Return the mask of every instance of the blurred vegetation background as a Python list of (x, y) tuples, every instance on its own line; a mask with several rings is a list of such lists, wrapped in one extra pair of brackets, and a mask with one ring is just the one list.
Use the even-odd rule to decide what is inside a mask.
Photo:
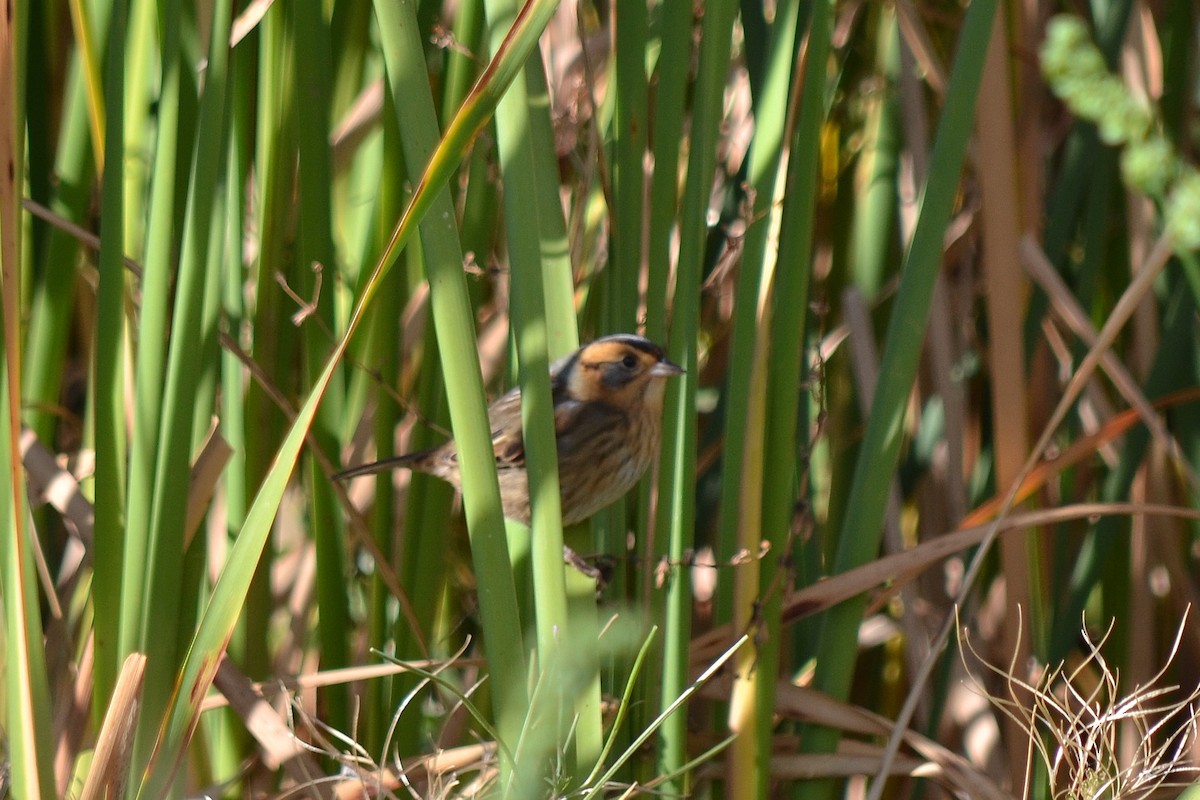
[[(1054, 2), (568, 2), (356, 0), (14, 0), (0, 24), (0, 225), (4, 334), (0, 568), (3, 652), (1, 793), (24, 798), (125, 796), (514, 797), (1141, 797), (1191, 784), (1200, 761), (1193, 705), (1200, 683), (1200, 629), (1186, 611), (1200, 594), (1198, 347), (1200, 14), (1193, 0)], [(636, 493), (572, 531), (539, 503), (531, 532), (499, 519), (484, 407), (511, 386), (523, 386), (531, 459), (552, 454), (547, 365), (583, 341), (614, 331), (643, 332), (688, 371), (669, 388), (661, 462)], [(465, 498), (435, 479), (400, 472), (343, 484), (330, 479), (341, 467), (435, 444), (454, 434), (463, 447)], [(562, 564), (560, 539), (603, 567), (603, 585)], [(1059, 29), (1042, 58), (1050, 18), (1067, 11), (1083, 24)], [(553, 494), (554, 470), (540, 470), (536, 484)]]

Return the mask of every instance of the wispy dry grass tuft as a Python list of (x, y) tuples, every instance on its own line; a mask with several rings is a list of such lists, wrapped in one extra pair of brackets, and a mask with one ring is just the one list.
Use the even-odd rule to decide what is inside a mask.
[[(1015, 658), (1003, 669), (980, 657), (963, 629), (959, 648), (966, 662), (966, 652), (1000, 680), (1007, 696), (985, 690), (983, 680), (975, 680), (976, 688), (1028, 735), (1030, 750), (1038, 753), (1046, 769), (1051, 797), (1067, 800), (1141, 800), (1161, 789), (1186, 786), (1195, 780), (1200, 767), (1187, 757), (1200, 731), (1200, 684), (1189, 690), (1163, 683), (1177, 652), (1187, 620), (1184, 614), (1164, 666), (1145, 683), (1127, 689), (1121, 686), (1120, 673), (1101, 653), (1113, 632), (1113, 621), (1098, 641), (1089, 633), (1086, 623), (1082, 626), (1084, 657), (1071, 668), (1064, 661), (1053, 668), (1033, 667), (1029, 681), (1019, 677)], [(1026, 777), (1023, 797), (1033, 794), (1033, 769)]]

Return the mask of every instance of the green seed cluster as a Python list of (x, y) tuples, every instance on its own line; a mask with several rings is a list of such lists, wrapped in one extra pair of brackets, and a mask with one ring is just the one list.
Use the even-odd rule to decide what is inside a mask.
[(1124, 147), (1120, 164), (1124, 181), (1130, 188), (1164, 201), (1164, 215), (1168, 234), (1179, 251), (1200, 249), (1200, 176), (1193, 167), (1183, 163), (1170, 143), (1156, 128), (1153, 111), (1134, 98), (1120, 79), (1109, 71), (1102, 55), (1093, 42), (1086, 24), (1075, 16), (1061, 15), (1050, 20), (1041, 53), (1042, 70), (1055, 94), (1079, 117), (1095, 124), (1100, 138), (1110, 145)]
[(1113, 145), (1121, 145), (1144, 138), (1149, 132), (1154, 119), (1151, 112), (1132, 97), (1120, 79), (1108, 71), (1104, 58), (1092, 41), (1086, 25), (1077, 17), (1062, 15), (1050, 20), (1042, 52), (1042, 69), (1055, 93), (1064, 100), (1076, 115), (1096, 124), (1102, 140)]
[(1167, 199), (1165, 210), (1166, 227), (1179, 249), (1194, 250), (1200, 248), (1200, 175), (1193, 169), (1189, 168), (1184, 176), (1175, 182)]

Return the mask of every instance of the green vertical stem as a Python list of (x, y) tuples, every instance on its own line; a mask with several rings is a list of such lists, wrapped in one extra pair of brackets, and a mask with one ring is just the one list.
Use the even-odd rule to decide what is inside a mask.
[[(672, 272), (672, 247), (680, 195), (679, 176), (680, 149), (684, 136), (690, 62), (693, 57), (693, 5), (687, 0), (665, 0), (660, 9), (661, 48), (658, 59), (652, 147), (654, 170), (650, 187), (645, 335), (654, 341), (666, 346), (670, 305), (667, 288)], [(677, 420), (671, 404), (676, 408), (681, 401), (672, 392), (684, 392), (684, 381), (669, 381), (664, 409), (664, 432), (658, 479), (657, 519), (639, 519), (638, 552), (641, 569), (640, 603), (656, 610), (655, 618), (665, 627), (671, 601), (658, 598), (652, 570), (647, 568), (669, 552), (670, 519), (675, 501), (663, 492), (676, 480), (663, 474), (670, 468), (675, 433), (684, 422)], [(656, 710), (672, 700), (683, 679), (676, 668), (670, 680), (646, 689), (629, 716), (628, 735), (637, 736), (656, 715)], [(679, 721), (673, 721), (673, 762), (683, 759)], [(662, 762), (636, 777), (648, 778), (659, 773)], [(648, 483), (641, 496), (648, 501), (651, 494)]]
[[(660, 465), (660, 504), (657, 538), (666, 545), (667, 558), (675, 567), (670, 571), (665, 596), (665, 631), (661, 707), (665, 707), (681, 695), (688, 683), (688, 657), (692, 593), (684, 558), (693, 546), (695, 507), (696, 423), (695, 398), (698, 381), (696, 351), (701, 269), (705, 259), (706, 223), (724, 107), (724, 89), (729, 68), (732, 27), (738, 6), (731, 2), (713, 2), (705, 7), (699, 66), (692, 120), (689, 160), (679, 227), (680, 245), (671, 318), (670, 353), (673, 360), (687, 371), (678, 381), (668, 382), (663, 450)], [(677, 711), (664, 722), (661, 732), (660, 773), (677, 773), (687, 762), (687, 734), (686, 715)], [(686, 792), (689, 781), (685, 778), (667, 783), (663, 790)]]
[[(311, 385), (320, 373), (331, 346), (330, 333), (335, 327), (332, 278), (337, 268), (331, 225), (333, 175), (329, 145), (332, 61), (329, 31), (320, 0), (300, 0), (288, 4), (293, 29), (297, 80), (291, 85), (295, 96), (291, 105), (297, 137), (299, 172), (298, 256), (292, 275), (300, 296), (316, 305), (315, 314), (302, 325), (304, 385)], [(344, 517), (327, 477), (322, 474), (316, 454), (309, 454), (306, 465), (317, 570), (318, 634), (322, 669), (348, 666), (351, 625), (346, 578)], [(318, 412), (312, 433), (316, 446), (330, 457), (338, 451), (338, 432), (342, 425), (344, 394), (341, 380), (335, 378)], [(348, 729), (351, 715), (347, 685), (327, 688), (324, 694), (324, 719), (337, 729)]]
[(481, 43), (485, 17), (484, 0), (464, 0), (459, 4), (453, 27), (454, 46), (446, 52), (446, 77), (441, 112), (442, 125), (448, 124), (467, 95), (479, 71), (479, 58), (475, 56)]
[(825, 122), (829, 81), (828, 64), (832, 49), (834, 3), (829, 1), (812, 4), (798, 121), (791, 140), (780, 227), (778, 259), (770, 329), (770, 370), (767, 395), (762, 524), (767, 545), (761, 563), (763, 593), (760, 624), (766, 633), (758, 652), (756, 695), (759, 749), (756, 760), (759, 797), (767, 794), (770, 781), (771, 730), (769, 710), (775, 707), (775, 679), (779, 672), (783, 639), (781, 619), (783, 595), (789, 579), (789, 561), (796, 543), (791, 539), (791, 519), (794, 512), (801, 462), (807, 456), (798, 440), (801, 393), (796, 390), (803, 380), (807, 317), (821, 154), (821, 129)]
[(95, 708), (105, 708), (116, 679), (120, 653), (118, 641), (125, 519), (127, 439), (125, 425), (125, 356), (127, 341), (124, 314), (126, 291), (126, 271), (123, 263), (124, 243), (124, 68), (127, 3), (123, 0), (114, 0), (105, 68), (105, 84), (110, 114), (107, 126), (104, 175), (101, 198), (99, 272), (94, 400), (96, 466), (94, 483), (95, 537), (93, 596), (95, 611), (95, 679), (93, 693)]
[(687, 0), (665, 0), (661, 9), (662, 44), (657, 64), (657, 79), (652, 146), (654, 169), (650, 191), (648, 246), (648, 268), (646, 336), (659, 343), (665, 341), (668, 324), (667, 286), (670, 274), (672, 239), (679, 199), (678, 169), (681, 143), (684, 137), (684, 114), (690, 65), (692, 58), (692, 3)]
[[(692, 4), (686, 0), (665, 0), (660, 9), (659, 33), (661, 45), (655, 71), (655, 102), (653, 111), (652, 142), (654, 169), (650, 178), (647, 243), (647, 271), (645, 336), (664, 346), (669, 322), (667, 289), (672, 269), (672, 239), (678, 209), (680, 144), (684, 136), (684, 115), (692, 50)], [(623, 733), (631, 740), (643, 731), (657, 713), (661, 686), (647, 685), (633, 703)], [(658, 563), (658, 558), (666, 552), (666, 543), (659, 539), (660, 528), (644, 513), (637, 526), (637, 563), (643, 566)], [(657, 599), (652, 569), (639, 569), (640, 584), (632, 588), (634, 601), (657, 612), (646, 624), (646, 634), (655, 620), (662, 622), (665, 605)], [(643, 508), (650, 509), (651, 479), (645, 482), (640, 493)], [(661, 518), (668, 513), (668, 505), (660, 498), (657, 514)], [(647, 767), (636, 777), (648, 779), (657, 773)], [(664, 433), (663, 454), (668, 446), (671, 435)], [(669, 415), (664, 421), (664, 432), (671, 424)], [(668, 387), (668, 394), (678, 382), (672, 381)]]
[[(611, 129), (614, 166), (612, 176), (608, 228), (610, 243), (608, 263), (600, 274), (602, 285), (602, 332), (633, 332), (639, 329), (639, 288), (645, 239), (645, 193), (648, 186), (645, 171), (649, 109), (646, 64), (648, 17), (646, 5), (627, 4), (618, 15), (613, 7), (615, 62), (614, 75), (615, 99), (607, 99), (614, 107)], [(594, 536), (587, 544), (595, 543), (603, 554), (624, 555), (626, 551), (628, 509), (622, 500), (594, 518)], [(619, 596), (628, 596), (632, 588), (630, 581), (634, 571), (620, 558), (613, 588)], [(649, 480), (643, 480), (639, 487), (642, 509), (649, 504)]]
[[(33, 296), (28, 318), (24, 384), (27, 421), (43, 443), (53, 447), (58, 415), (52, 411), (59, 401), (70, 329), (69, 319), (76, 295), (79, 242), (59, 228), (51, 228), (41, 249), (43, 257), (34, 275)], [(55, 214), (78, 223), (85, 217), (91, 197), (90, 189), (93, 173), (85, 91), (78, 53), (69, 62), (54, 172), (56, 179), (49, 207)]]
[[(773, 210), (778, 202), (777, 189), (782, 183), (779, 173), (794, 61), (793, 54), (798, 3), (790, 2), (779, 7), (773, 32), (771, 51), (766, 61), (767, 71), (764, 88), (756, 104), (756, 133), (749, 155), (749, 176), (754, 204), (746, 237), (736, 291), (742, 302), (735, 304), (724, 406), (727, 429), (721, 458), (728, 470), (738, 470), (743, 462), (743, 450), (747, 443), (742, 427), (752, 395), (740, 388), (749, 385), (759, 325), (759, 304), (748, 299), (758, 298), (762, 279), (774, 270), (775, 252), (767, 253)], [(728, 479), (722, 482), (717, 525), (717, 542), (714, 552), (717, 563), (726, 563), (741, 546), (738, 542), (739, 497), (743, 489), (742, 480)], [(717, 599), (719, 619), (731, 619), (732, 581), (719, 581)], [(761, 494), (761, 487), (755, 487), (756, 494)], [(751, 564), (742, 569), (754, 569)]]
[(876, 53), (876, 73), (883, 82), (881, 90), (871, 97), (863, 152), (858, 160), (853, 219), (853, 235), (848, 265), (854, 276), (854, 282), (869, 302), (875, 298), (887, 278), (893, 259), (897, 210), (897, 174), (901, 141), (899, 95), (896, 84), (897, 71), (900, 67), (898, 29), (894, 12), (889, 6), (878, 6), (875, 10), (879, 17)]
[[(291, 388), (294, 369), (295, 327), (289, 323), (284, 294), (276, 281), (276, 272), (286, 274), (291, 254), (289, 220), (293, 207), (292, 178), (294, 166), (293, 126), (288, 123), (288, 86), (292, 79), (285, 34), (285, 7), (277, 4), (268, 9), (258, 27), (257, 50), (237, 49), (257, 56), (253, 73), (257, 81), (254, 106), (247, 101), (244, 120), (239, 115), (240, 125), (255, 137), (248, 146), (255, 184), (248, 215), (257, 221), (257, 257), (251, 266), (249, 280), (255, 288), (252, 307), (250, 354), (255, 361), (284, 392)], [(244, 413), (246, 424), (245, 473), (246, 503), (250, 503), (269, 470), (284, 429), (282, 413), (258, 381), (251, 380), (245, 388)], [(253, 663), (266, 656), (267, 610), (270, 606), (268, 575), (270, 556), (257, 569), (249, 595), (250, 606), (242, 623), (247, 658)]]
[[(285, 396), (297, 389), (299, 332), (289, 319), (296, 306), (279, 285), (277, 275), (294, 275), (295, 245), (297, 131), (291, 106), (296, 98), (291, 86), (295, 79), (294, 49), (289, 38), (287, 5), (276, 4), (269, 8), (258, 26), (256, 49), (237, 48), (255, 56), (255, 92), (243, 123), (253, 136), (251, 155), (254, 184), (247, 215), (256, 221), (257, 251), (247, 282), (253, 287), (250, 354), (268, 378)], [(276, 459), (278, 444), (287, 429), (285, 418), (268, 392), (254, 379), (245, 389), (246, 448), (245, 453), (245, 483), (250, 514)], [(240, 624), (241, 649), (250, 664), (266, 667), (270, 664), (268, 614), (271, 607), (270, 577), (274, 553), (273, 541), (267, 541), (247, 589), (247, 606)], [(251, 519), (248, 515), (240, 530), (243, 537)]]
[[(539, 665), (561, 663), (554, 653), (569, 632), (563, 554), (563, 536), (553, 404), (548, 377), (550, 359), (573, 350), (577, 342), (572, 296), (571, 269), (566, 246), (566, 228), (561, 209), (549, 99), (540, 52), (536, 50), (497, 107), (495, 125), (503, 181), (511, 282), (510, 315), (517, 350), (522, 397), (521, 412), (531, 505), (531, 551)], [(552, 704), (558, 747), (565, 748), (573, 698), (557, 694), (567, 687), (559, 676), (548, 676), (546, 684), (554, 694)], [(508, 0), (488, 0), (484, 3), (490, 28), (489, 43), (496, 50), (519, 6)], [(587, 721), (589, 739), (594, 742), (600, 737), (598, 713), (591, 713)], [(598, 693), (589, 707), (598, 710)]]
[[(511, 281), (510, 314), (520, 369), (522, 428), (531, 507), (531, 549), (539, 665), (558, 664), (555, 652), (568, 628), (563, 552), (562, 514), (559, 486), (553, 403), (549, 382), (549, 349), (539, 236), (529, 230), (541, 231), (538, 194), (556, 186), (539, 182), (533, 155), (534, 142), (528, 130), (530, 111), (520, 76), (498, 107), (496, 123), (501, 164), (505, 180), (504, 198), (509, 229), (509, 257)], [(565, 745), (567, 715), (564, 706), (571, 699), (557, 695), (551, 700), (559, 745)], [(547, 684), (555, 694), (560, 690), (552, 676)], [(526, 214), (531, 208), (535, 214), (532, 227)], [(540, 58), (533, 56), (540, 70)]]
[(613, 177), (613, 207), (610, 214), (611, 235), (613, 242), (612, 255), (605, 273), (610, 282), (608, 297), (610, 311), (609, 322), (613, 331), (631, 331), (635, 329), (638, 303), (638, 283), (643, 249), (644, 197), (646, 186), (644, 164), (647, 140), (647, 108), (646, 41), (648, 30), (647, 6), (639, 2), (621, 6), (620, 13), (615, 13), (616, 111), (614, 123), (615, 171)]
[[(408, 552), (401, 558), (399, 551), (393, 472), (385, 472), (376, 477), (371, 532), (378, 547), (399, 568), (416, 567), (398, 577), (414, 603), (417, 620), (433, 620), (442, 577), (441, 558), (417, 563), (410, 557), (421, 540), (435, 535), (419, 528), (416, 511), (406, 516), (403, 540)], [(400, 214), (405, 200), (403, 164), (395, 113), (390, 96), (385, 96), (383, 126), (383, 149), (374, 212), (374, 240), (368, 244), (363, 275), (386, 245), (387, 225)], [(398, 623), (391, 622), (391, 594), (377, 571), (371, 582), (368, 629), (369, 645), (399, 659), (429, 655), (412, 645), (422, 639), (422, 632), (413, 632), (402, 614)], [(364, 734), (362, 743), (372, 755), (380, 753), (399, 699), (416, 684), (414, 679), (397, 676), (392, 680), (367, 683), (364, 701)], [(403, 369), (403, 354), (394, 315), (379, 313), (364, 321), (368, 329), (362, 351), (355, 358), (366, 367), (365, 378), (373, 374), (387, 375)], [(383, 458), (394, 454), (395, 429), (401, 410), (385, 385), (375, 387), (374, 436), (377, 457)], [(408, 260), (410, 268), (387, 275), (380, 290), (381, 308), (403, 308), (406, 298), (406, 276), (421, 274), (419, 248), (410, 248), (400, 257)], [(413, 752), (420, 744), (420, 731), (417, 725), (400, 725), (395, 732), (394, 746), (398, 752)], [(432, 369), (422, 370), (422, 377), (435, 373)], [(410, 484), (410, 497), (418, 489)]]
[[(158, 8), (162, 83), (154, 151), (135, 375), (135, 407), (126, 509), (127, 520), (118, 635), (120, 657), (139, 650), (149, 658), (143, 700), (153, 707), (165, 707), (173, 679), (179, 618), (182, 529), (185, 510), (191, 427), (191, 407), (181, 400), (177, 363), (171, 364), (167, 346), (178, 348), (184, 340), (192, 355), (199, 322), (181, 309), (198, 308), (204, 294), (193, 276), (203, 275), (203, 263), (191, 263), (189, 275), (175, 271), (179, 234), (180, 163), (184, 164), (191, 133), (182, 122), (195, 97), (186, 96), (180, 49), (181, 10), (166, 0)], [(155, 733), (153, 715), (141, 718), (135, 737), (133, 763), (139, 768), (147, 762)], [(177, 289), (180, 307), (171, 311)], [(190, 369), (183, 379), (189, 380), (195, 376)]]
[(154, 156), (154, 135), (162, 135), (162, 126), (159, 120), (152, 121), (150, 115), (155, 101), (165, 101), (164, 87), (151, 80), (153, 63), (162, 56), (162, 44), (155, 39), (157, 0), (131, 0), (125, 23), (128, 29), (122, 36), (124, 47), (120, 55), (123, 60), (122, 95), (127, 100), (121, 108), (112, 101), (111, 87), (106, 86), (106, 102), (108, 111), (106, 142), (113, 134), (116, 113), (122, 114), (126, 162), (121, 174), (125, 182), (124, 201), (124, 236), (127, 255), (139, 262), (143, 261), (147, 220), (148, 188)]
[[(242, 237), (246, 216), (244, 188), (249, 180), (248, 153), (250, 88), (246, 76), (252, 55), (246, 48), (231, 53), (228, 127), (231, 141), (228, 151), (224, 253), (221, 268), (224, 273), (221, 283), (221, 315), (225, 329), (241, 344), (240, 335), (247, 318), (244, 293), (246, 273), (242, 255)], [(244, 523), (249, 502), (246, 450), (248, 441), (247, 420), (246, 387), (243, 382), (244, 366), (235, 352), (222, 348), (220, 356), (220, 432), (233, 451), (222, 477), (222, 494), (225, 504), (226, 535), (231, 538)], [(271, 611), (271, 598), (267, 570), (260, 568), (250, 589), (243, 616), (229, 644), (228, 655), (252, 680), (266, 677), (268, 665), (266, 623)], [(244, 748), (248, 735), (240, 718), (231, 710), (225, 710), (214, 724), (212, 762), (215, 775), (234, 775), (245, 754)]]
[[(723, 590), (723, 613), (740, 633), (759, 623), (766, 632), (755, 647), (744, 648), (736, 658), (736, 682), (729, 714), (730, 731), (737, 735), (728, 756), (729, 796), (765, 796), (770, 777), (769, 760), (772, 750), (771, 722), (781, 634), (779, 622), (779, 560), (787, 550), (788, 514), (793, 507), (796, 469), (796, 424), (800, 362), (803, 353), (817, 160), (823, 115), (831, 12), (826, 3), (814, 3), (804, 76), (795, 74), (795, 45), (802, 33), (798, 2), (779, 7), (763, 85), (757, 100), (761, 110), (750, 168), (755, 204), (746, 238), (739, 292), (744, 299), (738, 308), (727, 405), (726, 480), (722, 497), (719, 563), (726, 562), (736, 552), (764, 553), (763, 558), (739, 566), (732, 577), (733, 595)], [(787, 124), (797, 125), (788, 113), (794, 81), (805, 79), (798, 126), (789, 142)], [(774, 613), (754, 619), (765, 607)]]

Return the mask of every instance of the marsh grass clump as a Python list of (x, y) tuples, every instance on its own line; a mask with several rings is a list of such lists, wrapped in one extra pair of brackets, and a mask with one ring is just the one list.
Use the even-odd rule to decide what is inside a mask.
[[(1180, 623), (1166, 663), (1147, 681), (1127, 690), (1121, 683), (1119, 670), (1113, 668), (1101, 652), (1113, 629), (1112, 623), (1098, 642), (1082, 627), (1084, 653), (1078, 664), (1035, 669), (1029, 681), (1018, 677), (1015, 661), (1002, 668), (983, 660), (964, 633), (959, 645), (965, 659), (967, 651), (999, 680), (1005, 691), (997, 695), (985, 689), (982, 679), (974, 683), (990, 702), (1022, 728), (1045, 767), (1050, 797), (1056, 800), (1139, 800), (1161, 789), (1190, 785), (1200, 772), (1200, 768), (1187, 757), (1200, 732), (1200, 685), (1187, 690), (1163, 682), (1176, 655), (1186, 619)], [(1031, 796), (1034, 771), (1028, 771), (1024, 796)]]

